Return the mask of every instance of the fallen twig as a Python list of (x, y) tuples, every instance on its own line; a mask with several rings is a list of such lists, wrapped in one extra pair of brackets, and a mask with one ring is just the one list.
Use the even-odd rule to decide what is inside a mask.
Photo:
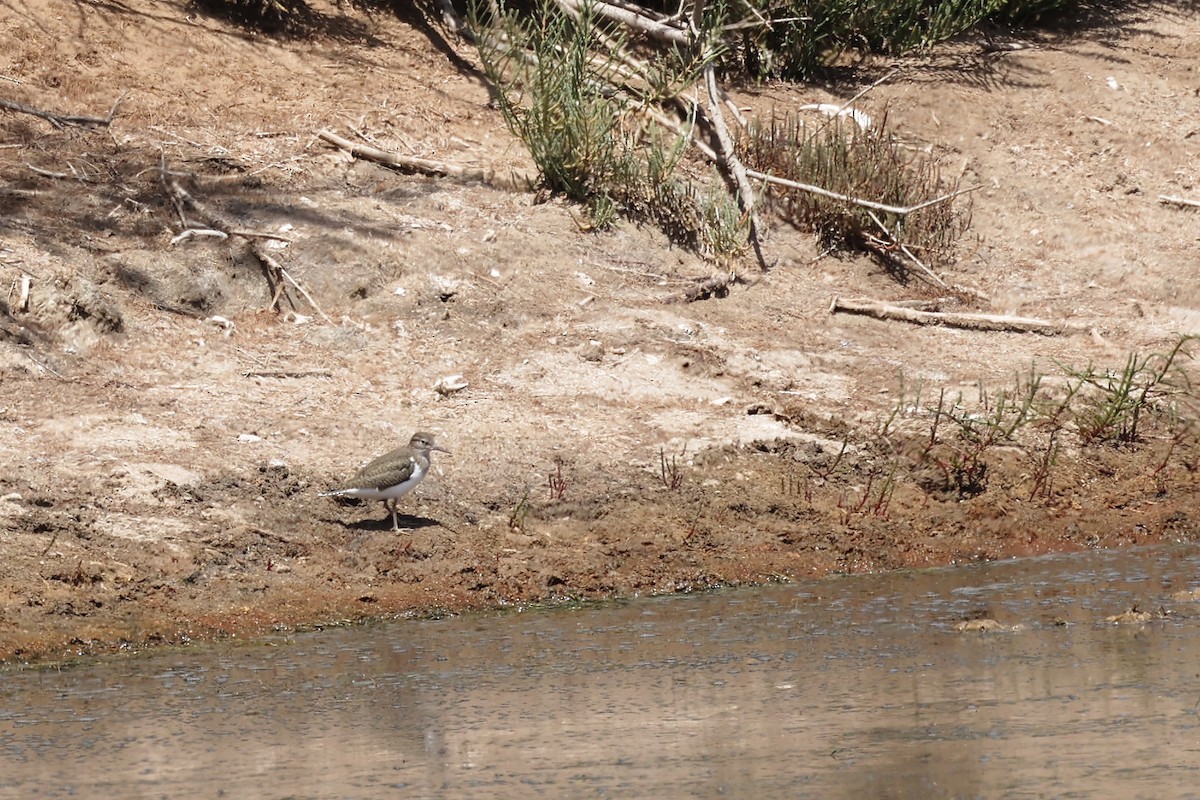
[(172, 247), (182, 242), (194, 237), (204, 236), (225, 239), (229, 237), (228, 233), (224, 231), (213, 229), (204, 229), (189, 227), (172, 238), (168, 244)]
[(924, 311), (870, 299), (850, 300), (834, 297), (830, 307), (830, 313), (850, 313), (870, 316), (878, 319), (900, 321), (921, 325), (937, 325), (979, 331), (999, 331), (1053, 335), (1083, 333), (1087, 328), (1062, 322), (1058, 323), (1037, 319), (1002, 315)]
[[(597, 0), (592, 0), (588, 5), (591, 12), (644, 33), (654, 38), (680, 45), (692, 45), (692, 38), (687, 30), (651, 18), (638, 11), (621, 7)], [(569, 12), (578, 13), (582, 12), (582, 3), (578, 0), (557, 0), (558, 5)]]
[(321, 369), (312, 369), (308, 370), (256, 370), (244, 372), (243, 376), (248, 377), (287, 378), (304, 378), (315, 377), (328, 378), (333, 375), (329, 370)]
[(915, 205), (906, 207), (894, 206), (858, 198), (830, 191), (817, 186), (797, 182), (753, 170), (747, 170), (747, 176), (771, 183), (839, 200), (863, 207), (900, 215), (906, 215), (925, 208), (983, 188), (981, 185), (959, 189)]
[(81, 115), (60, 114), (46, 111), (13, 101), (0, 98), (0, 108), (19, 113), (29, 114), (45, 120), (59, 128), (69, 125), (106, 127), (112, 123), (118, 107), (126, 95), (121, 95), (114, 103), (106, 117), (100, 117)]
[[(326, 314), (302, 285), (287, 272), (282, 266), (275, 262), (278, 272), (284, 280), (291, 284), (309, 303), (326, 322), (330, 324), (334, 324), (332, 319)], [(267, 258), (266, 254), (258, 252), (257, 248), (252, 248), (260, 258)]]
[(236, 222), (221, 212), (206, 205), (186, 191), (170, 174), (163, 163), (160, 167), (161, 180), (185, 228), (193, 229), (186, 218), (185, 207), (189, 207), (203, 217), (210, 228), (203, 231), (206, 236), (214, 232), (242, 238), (247, 242), (247, 248), (266, 269), (269, 286), (272, 290), (272, 308), (279, 310), (279, 303), (284, 294), (286, 284), (292, 285), (327, 323), (334, 323), (298, 281), (290, 275), (282, 265), (263, 248), (261, 239), (287, 239), (274, 235), (248, 231), (238, 226)]
[(887, 252), (893, 249), (897, 249), (901, 252), (936, 286), (943, 289), (949, 288), (946, 283), (927, 266), (915, 256), (907, 246), (898, 240), (895, 236), (878, 217), (869, 208), (866, 213), (886, 235), (890, 241), (881, 243), (881, 249)]
[(469, 168), (428, 159), (406, 156), (365, 145), (355, 143), (324, 128), (318, 133), (318, 137), (345, 150), (356, 157), (397, 168), (437, 177), (452, 177), (467, 180), (476, 180), (488, 185), (506, 189), (523, 191), (528, 190), (537, 184), (537, 178), (514, 170), (506, 174), (493, 169)]
[(1158, 200), (1160, 203), (1186, 206), (1193, 207), (1200, 207), (1200, 201), (1185, 198), (1163, 195), (1159, 195)]
[(26, 162), (25, 166), (34, 173), (41, 176), (57, 179), (70, 179), (72, 176), (65, 173), (55, 172), (34, 166)]

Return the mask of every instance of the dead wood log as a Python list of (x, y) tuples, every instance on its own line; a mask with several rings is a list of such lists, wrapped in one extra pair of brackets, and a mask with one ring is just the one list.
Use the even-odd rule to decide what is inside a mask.
[(848, 313), (864, 315), (883, 320), (900, 321), (920, 325), (937, 325), (979, 331), (997, 331), (1021, 333), (1034, 333), (1048, 336), (1081, 333), (1087, 331), (1085, 327), (1064, 322), (1053, 322), (1032, 318), (987, 314), (924, 311), (870, 299), (845, 299), (834, 296), (830, 308), (830, 313)]
[(514, 170), (507, 173), (491, 169), (464, 167), (428, 159), (406, 156), (353, 142), (326, 129), (318, 133), (319, 138), (345, 150), (355, 157), (403, 170), (438, 177), (447, 177), (478, 181), (493, 187), (516, 191), (529, 191), (538, 183), (536, 177)]
[(696, 283), (682, 292), (666, 300), (667, 303), (689, 303), (712, 298), (723, 298), (728, 295), (730, 285), (744, 282), (735, 272), (717, 274), (705, 279), (697, 279)]

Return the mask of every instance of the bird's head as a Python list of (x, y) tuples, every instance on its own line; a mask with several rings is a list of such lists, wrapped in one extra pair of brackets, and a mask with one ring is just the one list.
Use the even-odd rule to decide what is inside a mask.
[(413, 435), (408, 445), (415, 450), (428, 454), (430, 452), (435, 450), (449, 454), (449, 450), (436, 444), (432, 433), (418, 432)]

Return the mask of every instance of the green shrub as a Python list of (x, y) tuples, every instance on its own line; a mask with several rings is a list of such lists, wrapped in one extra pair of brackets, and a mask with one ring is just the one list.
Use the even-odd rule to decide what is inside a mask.
[(499, 19), (493, 14), (482, 29), (479, 10), (473, 14), (473, 26), (480, 34), (480, 54), (487, 75), (497, 89), (497, 102), (510, 128), (527, 146), (547, 189), (585, 205), (594, 228), (608, 227), (620, 213), (658, 225), (670, 238), (716, 258), (737, 253), (745, 244), (744, 225), (730, 223), (732, 199), (699, 189), (679, 169), (688, 141), (649, 122), (640, 111), (696, 79), (701, 64), (674, 47), (663, 52), (631, 81), (629, 70), (618, 54), (625, 52), (623, 36), (613, 27), (586, 11), (576, 19), (545, 3), (533, 15), (501, 9)]

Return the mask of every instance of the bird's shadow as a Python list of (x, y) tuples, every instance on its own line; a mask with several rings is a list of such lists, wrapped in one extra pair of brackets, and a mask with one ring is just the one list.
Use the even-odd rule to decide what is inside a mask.
[[(344, 529), (362, 532), (392, 532), (392, 520), (390, 512), (379, 518), (369, 518), (352, 521), (340, 519), (333, 521), (341, 525)], [(438, 520), (419, 516), (407, 515), (402, 513), (397, 515), (400, 533), (429, 527), (442, 526)]]
[[(328, 522), (335, 523), (347, 530), (358, 531), (381, 531), (392, 532), (392, 517), (390, 511), (373, 501), (350, 497), (332, 497), (333, 502), (343, 511), (353, 513), (357, 510), (368, 516), (348, 522), (344, 517), (326, 519)], [(428, 527), (443, 526), (439, 520), (419, 516), (400, 513), (396, 514), (401, 533)], [(374, 508), (382, 514), (378, 518), (371, 516), (370, 508)]]

